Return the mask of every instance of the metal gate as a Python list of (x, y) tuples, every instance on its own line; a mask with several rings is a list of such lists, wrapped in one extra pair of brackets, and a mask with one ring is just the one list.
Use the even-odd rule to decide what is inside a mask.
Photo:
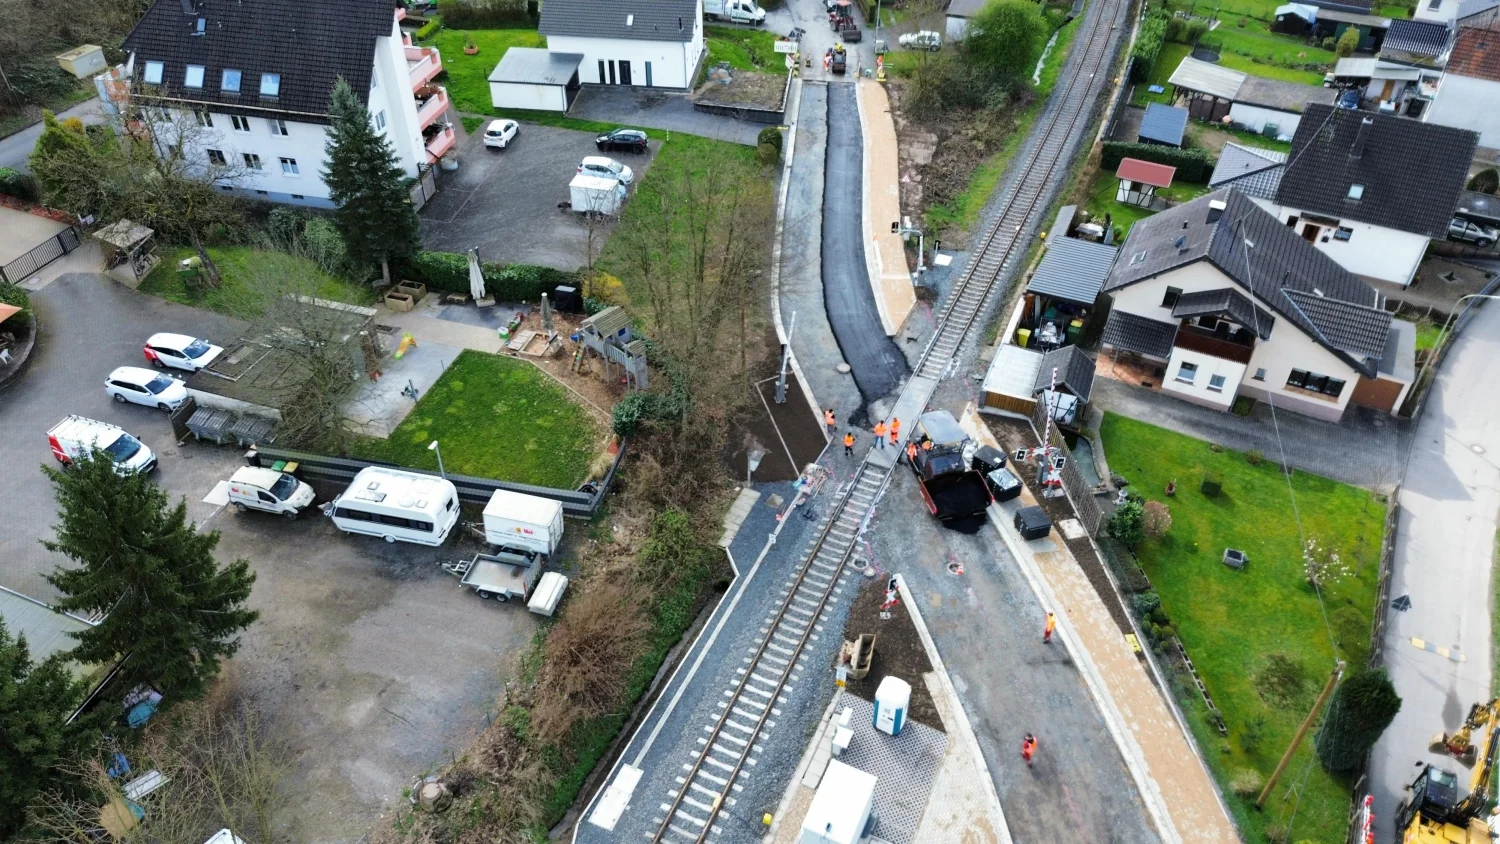
[(80, 238), (77, 228), (70, 226), (17, 258), (0, 267), (0, 280), (12, 283), (18, 283), (63, 256), (76, 249), (80, 244)]
[(435, 169), (431, 164), (420, 164), (418, 177), (410, 187), (410, 197), (415, 210), (420, 210), (425, 204), (437, 191)]

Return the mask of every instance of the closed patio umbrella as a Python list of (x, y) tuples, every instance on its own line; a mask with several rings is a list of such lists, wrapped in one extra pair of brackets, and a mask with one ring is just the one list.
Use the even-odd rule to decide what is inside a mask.
[(548, 296), (545, 292), (541, 294), (541, 316), (545, 334), (550, 336), (553, 332), (552, 313)]
[(486, 291), (485, 284), (477, 248), (472, 248), (469, 252), (469, 267), (470, 291), (473, 298), (477, 301), (485, 298)]

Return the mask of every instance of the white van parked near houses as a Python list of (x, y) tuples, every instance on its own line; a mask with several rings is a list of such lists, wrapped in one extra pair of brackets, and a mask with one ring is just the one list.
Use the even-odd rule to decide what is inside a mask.
[(152, 450), (138, 439), (117, 426), (72, 414), (48, 430), (49, 446), (55, 458), (65, 466), (80, 458), (87, 458), (96, 447), (116, 463), (116, 470), (122, 474), (134, 472), (148, 473), (156, 468), (157, 460)]
[(324, 510), (341, 531), (381, 537), (388, 543), (399, 541), (434, 546), (443, 544), (458, 519), (459, 506), (456, 488), (449, 480), (424, 474), (373, 466), (360, 471), (345, 491), (326, 505)]
[(280, 514), (290, 519), (295, 519), (314, 503), (315, 494), (311, 487), (285, 472), (247, 466), (237, 470), (229, 480), (228, 495), (229, 501), (240, 513), (251, 509)]

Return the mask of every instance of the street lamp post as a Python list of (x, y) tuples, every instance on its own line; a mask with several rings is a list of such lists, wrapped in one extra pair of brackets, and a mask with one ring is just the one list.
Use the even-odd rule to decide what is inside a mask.
[(432, 451), (436, 454), (440, 476), (446, 479), (439, 443), (437, 440), (433, 440), (428, 446), (428, 450)]

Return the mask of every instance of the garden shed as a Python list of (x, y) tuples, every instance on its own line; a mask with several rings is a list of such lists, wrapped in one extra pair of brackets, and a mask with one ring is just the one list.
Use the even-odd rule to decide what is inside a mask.
[(1158, 103), (1149, 103), (1144, 113), (1138, 135), (1139, 143), (1161, 145), (1181, 148), (1189, 115), (1187, 109)]
[(493, 106), (499, 109), (516, 108), (534, 110), (564, 112), (570, 108), (580, 89), (579, 69), (584, 57), (581, 53), (557, 53), (539, 48), (510, 47), (489, 76), (488, 80)]
[(1155, 196), (1156, 189), (1169, 187), (1175, 174), (1175, 167), (1131, 158), (1121, 159), (1116, 175), (1120, 181), (1117, 190), (1116, 201), (1153, 210), (1165, 209), (1165, 201)]

